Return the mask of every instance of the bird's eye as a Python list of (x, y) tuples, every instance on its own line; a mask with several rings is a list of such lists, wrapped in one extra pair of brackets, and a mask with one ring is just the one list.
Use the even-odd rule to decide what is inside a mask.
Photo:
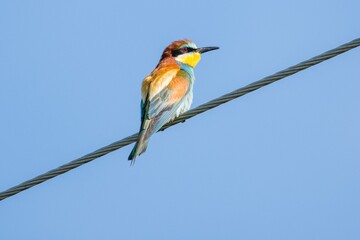
[(189, 48), (185, 47), (181, 49), (182, 54), (183, 53), (187, 53), (189, 50)]
[(174, 50), (171, 52), (173, 57), (176, 57), (182, 54), (184, 54), (195, 51), (195, 49), (190, 47), (184, 47), (176, 50)]

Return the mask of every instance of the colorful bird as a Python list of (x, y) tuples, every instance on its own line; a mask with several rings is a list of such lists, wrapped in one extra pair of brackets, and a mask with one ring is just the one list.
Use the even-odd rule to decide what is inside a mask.
[(128, 158), (133, 161), (146, 150), (150, 136), (156, 132), (164, 125), (189, 109), (193, 98), (194, 68), (200, 60), (202, 53), (218, 49), (218, 47), (205, 47), (199, 48), (190, 40), (185, 39), (173, 42), (165, 49), (157, 66), (143, 81), (141, 91), (142, 98), (141, 101), (141, 124), (137, 141)]

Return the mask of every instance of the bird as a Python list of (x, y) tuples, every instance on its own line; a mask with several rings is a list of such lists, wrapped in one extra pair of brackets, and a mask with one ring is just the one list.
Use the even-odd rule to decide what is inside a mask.
[(155, 133), (160, 130), (162, 126), (171, 121), (190, 108), (193, 98), (193, 87), (195, 78), (194, 73), (194, 69), (200, 60), (203, 53), (214, 50), (219, 49), (219, 47), (202, 47), (198, 48), (193, 41), (186, 39), (182, 39), (173, 42), (164, 49), (159, 62), (155, 68), (143, 81), (141, 87), (141, 124), (137, 140), (128, 158), (133, 165), (137, 156), (146, 151), (150, 137)]

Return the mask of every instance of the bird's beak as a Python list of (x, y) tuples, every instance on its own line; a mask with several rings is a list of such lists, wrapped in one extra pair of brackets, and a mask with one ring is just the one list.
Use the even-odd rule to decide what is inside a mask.
[(219, 47), (204, 47), (200, 48), (197, 48), (196, 51), (202, 54), (203, 53), (210, 51), (219, 49)]

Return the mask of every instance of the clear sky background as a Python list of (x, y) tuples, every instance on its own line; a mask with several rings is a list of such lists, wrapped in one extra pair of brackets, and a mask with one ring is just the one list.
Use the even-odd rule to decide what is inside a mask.
[[(127, 158), (133, 144), (12, 197), (0, 202), (0, 238), (5, 240), (22, 239), (127, 239), (131, 240), (146, 239), (277, 239), (360, 239), (360, 48), (358, 48), (219, 107), (153, 136), (147, 152), (138, 158), (134, 167), (130, 167)], [(106, 145), (136, 132), (140, 123), (139, 101), (141, 80), (156, 66), (163, 49), (173, 40), (191, 38), (198, 46), (221, 46), (220, 50), (205, 54), (197, 67), (193, 107), (356, 38), (360, 37), (360, 2), (355, 0), (249, 1), (69, 1), (1, 0), (0, 5), (0, 107), (1, 111), (0, 126), (0, 191), (6, 189)]]

